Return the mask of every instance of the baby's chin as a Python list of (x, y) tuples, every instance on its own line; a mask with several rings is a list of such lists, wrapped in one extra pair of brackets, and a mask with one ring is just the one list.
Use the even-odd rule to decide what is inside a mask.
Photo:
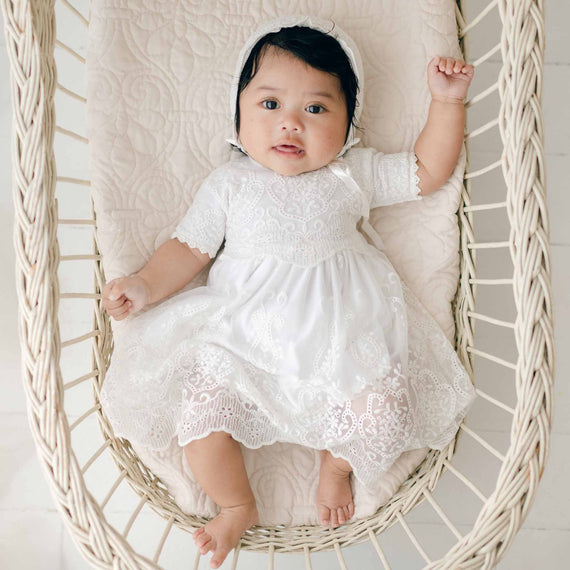
[(316, 170), (321, 167), (315, 168), (293, 168), (267, 167), (269, 168), (278, 174), (284, 176), (295, 176), (306, 173)]
[(253, 160), (276, 173), (283, 176), (295, 176), (317, 170), (325, 166), (331, 161), (316, 164), (309, 160), (308, 160), (306, 154), (303, 158), (296, 160), (284, 159), (277, 156), (275, 157), (258, 157), (248, 154)]
[(295, 176), (311, 172), (318, 170), (326, 165), (316, 167), (300, 168), (295, 169), (291, 168), (270, 168), (275, 172), (280, 175), (284, 176), (289, 177)]

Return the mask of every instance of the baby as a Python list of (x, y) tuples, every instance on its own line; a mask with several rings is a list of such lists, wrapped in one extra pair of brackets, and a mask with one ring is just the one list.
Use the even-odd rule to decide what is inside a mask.
[[(207, 285), (183, 292), (128, 320), (127, 341), (117, 344), (100, 399), (117, 435), (161, 450), (176, 436), (196, 480), (221, 509), (218, 515), (193, 534), (200, 553), (213, 552), (210, 567), (218, 568), (246, 530), (258, 522), (258, 512), (238, 442), (253, 448), (282, 440), (320, 449), (321, 465), (316, 501), (321, 525), (338, 527), (354, 515), (350, 473), (371, 485), (403, 451), (428, 445), (440, 449), (450, 441), (473, 400), (474, 391), (449, 342), (398, 277), (385, 255), (366, 242), (355, 225), (369, 208), (420, 198), (438, 190), (449, 178), (457, 162), (464, 136), (464, 100), (475, 70), (459, 59), (435, 56), (428, 64), (427, 79), (432, 98), (426, 124), (412, 152), (386, 156), (371, 149), (354, 149), (356, 120), (362, 103), (358, 80), (363, 71), (355, 44), (343, 31), (313, 18), (299, 18), (282, 27), (279, 19), (257, 30), (240, 57), (234, 90), (235, 144), (244, 156), (215, 170), (202, 184), (189, 210), (172, 235), (136, 274), (110, 281), (103, 290), (103, 306), (113, 318), (120, 321), (180, 291), (215, 257), (224, 239), (226, 247), (211, 267)], [(419, 374), (428, 368), (438, 379), (433, 385)], [(430, 335), (417, 333), (418, 321)]]

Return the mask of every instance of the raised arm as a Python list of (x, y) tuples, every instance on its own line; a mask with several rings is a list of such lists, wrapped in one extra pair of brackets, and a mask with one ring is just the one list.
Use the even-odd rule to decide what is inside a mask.
[(440, 188), (449, 178), (455, 167), (460, 153), (464, 135), (465, 119), (464, 99), (474, 74), (474, 67), (460, 60), (435, 56), (428, 65), (428, 83), (432, 98), (426, 123), (416, 142), (414, 149), (417, 158), (420, 194), (428, 195)]

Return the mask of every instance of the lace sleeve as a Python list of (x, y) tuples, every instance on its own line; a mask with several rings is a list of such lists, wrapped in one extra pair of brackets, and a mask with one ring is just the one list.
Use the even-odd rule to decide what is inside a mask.
[(422, 199), (419, 186), (418, 167), (415, 152), (404, 152), (392, 154), (385, 154), (369, 148), (365, 149), (355, 149), (346, 155), (353, 175), (367, 193), (370, 201), (370, 209), (402, 202)]
[(214, 172), (204, 180), (185, 215), (180, 221), (171, 236), (193, 248), (197, 248), (203, 253), (207, 253), (212, 259), (216, 255), (223, 241), (226, 231), (228, 204), (228, 183)]

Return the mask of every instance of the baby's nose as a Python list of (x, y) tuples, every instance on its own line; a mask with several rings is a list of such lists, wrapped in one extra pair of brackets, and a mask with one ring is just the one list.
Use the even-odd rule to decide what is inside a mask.
[(303, 132), (304, 129), (302, 121), (298, 114), (293, 112), (289, 112), (282, 117), (281, 126), (282, 131), (288, 130), (300, 132)]

